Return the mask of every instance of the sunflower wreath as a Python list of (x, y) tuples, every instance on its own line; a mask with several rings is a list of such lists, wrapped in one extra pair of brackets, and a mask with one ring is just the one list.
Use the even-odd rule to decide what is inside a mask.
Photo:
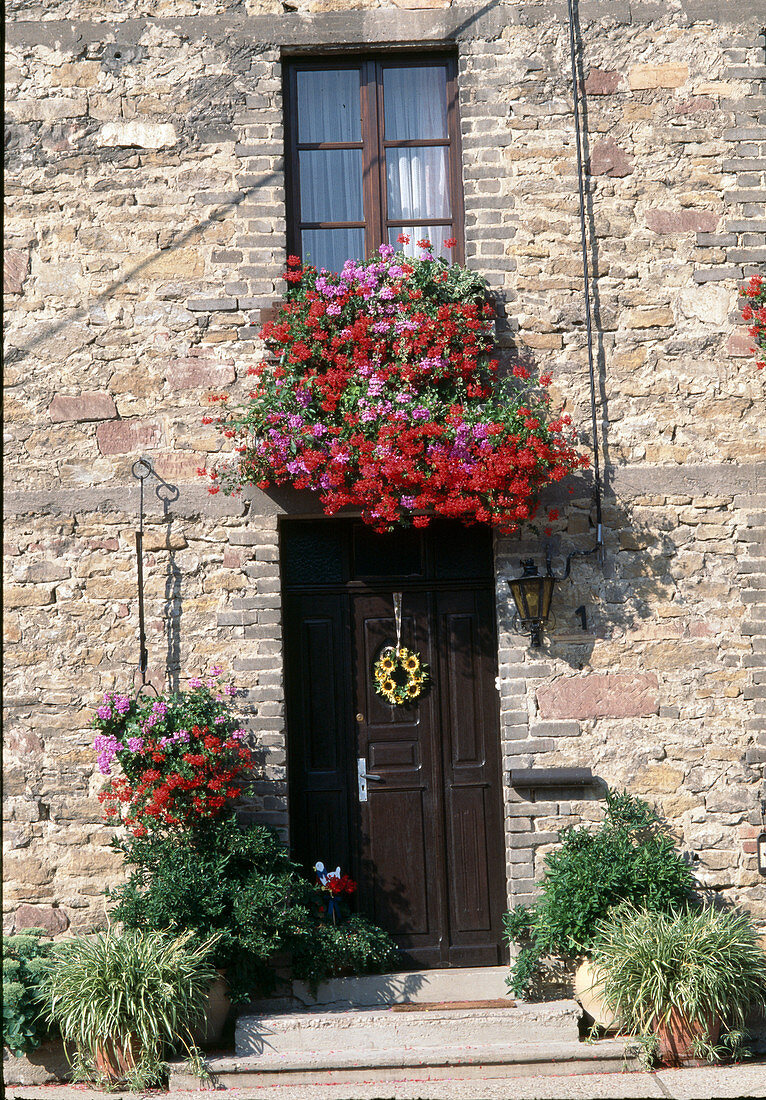
[(429, 682), (429, 667), (420, 659), (419, 655), (404, 647), (387, 646), (381, 652), (373, 667), (376, 691), (390, 703), (396, 705), (402, 705), (416, 700), (422, 695)]

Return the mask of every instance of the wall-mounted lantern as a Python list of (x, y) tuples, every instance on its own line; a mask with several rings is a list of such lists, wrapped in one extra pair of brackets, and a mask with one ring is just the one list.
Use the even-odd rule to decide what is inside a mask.
[(540, 647), (542, 639), (542, 627), (549, 617), (554, 587), (556, 579), (550, 571), (550, 556), (547, 557), (548, 571), (546, 575), (540, 575), (533, 559), (526, 559), (520, 563), (524, 571), (522, 575), (508, 581), (517, 611), (517, 629), (522, 633), (530, 633), (532, 647)]
[[(516, 608), (513, 627), (520, 633), (529, 634), (531, 647), (540, 647), (542, 642), (542, 629), (551, 616), (551, 605), (556, 582), (569, 578), (573, 558), (597, 554), (600, 562), (603, 554), (602, 526), (599, 521), (597, 528), (597, 542), (592, 549), (584, 551), (572, 551), (567, 557), (563, 577), (555, 577), (551, 567), (551, 548), (546, 546), (546, 571), (544, 575), (540, 575), (533, 559), (526, 559), (519, 562), (524, 572), (518, 577), (508, 581)], [(576, 612), (580, 617), (583, 629), (587, 629), (585, 607), (581, 606)]]

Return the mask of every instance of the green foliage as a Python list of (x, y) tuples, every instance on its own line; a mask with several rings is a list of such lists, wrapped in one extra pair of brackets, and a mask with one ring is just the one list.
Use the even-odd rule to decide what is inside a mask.
[(322, 921), (311, 921), (303, 934), (292, 942), (292, 968), (294, 977), (302, 979), (315, 989), (319, 982), (328, 978), (342, 970), (349, 970), (354, 973), (363, 973), (384, 971), (397, 963), (398, 951), (385, 931), (355, 913), (337, 925)]
[(49, 1037), (49, 1029), (42, 1015), (43, 1003), (40, 992), (41, 975), (53, 945), (51, 940), (40, 938), (47, 934), (41, 929), (31, 929), (22, 934), (4, 937), (2, 950), (3, 994), (3, 1042), (14, 1054), (19, 1055), (31, 1052)]
[(293, 976), (314, 982), (329, 976), (342, 966), (362, 973), (392, 964), (396, 951), (385, 933), (357, 917), (333, 929), (320, 919), (318, 890), (302, 876), (274, 832), (261, 825), (242, 830), (233, 815), (166, 837), (131, 838), (114, 843), (135, 869), (126, 884), (113, 892), (118, 902), (113, 915), (129, 928), (191, 929), (199, 941), (215, 933), (219, 938), (213, 957), (215, 965), (226, 970), (233, 1002), (246, 1000), (257, 991), (268, 992), (275, 984), (274, 955), (286, 951), (293, 953)]
[[(746, 913), (709, 907), (662, 913), (638, 908), (627, 903), (615, 909), (597, 928), (594, 956), (597, 967), (597, 980), (604, 983), (603, 1001), (618, 1015), (624, 1026), (643, 1035), (655, 1035), (659, 1027), (667, 1024), (674, 1013), (707, 1029), (715, 1019), (730, 1027), (729, 1045), (739, 1045), (749, 1009), (766, 1007), (766, 958), (752, 918)], [(722, 1048), (711, 1043), (709, 1033), (698, 1042), (699, 1054), (709, 1060), (720, 1059)]]
[(76, 1063), (81, 1070), (95, 1071), (95, 1060), (99, 1050), (112, 1050), (115, 1044), (135, 1052), (135, 1065), (128, 1073), (128, 1083), (139, 1090), (160, 1082), (163, 1075), (162, 1053), (166, 1044), (172, 1046), (191, 1038), (189, 1027), (202, 1019), (209, 986), (217, 975), (209, 960), (212, 943), (194, 944), (191, 931), (175, 937), (158, 931), (127, 931), (119, 936), (111, 931), (88, 938), (74, 938), (57, 943), (41, 978), (41, 990), (45, 998), (48, 1018), (57, 1023), (65, 1040), (76, 1044)]
[(647, 803), (628, 794), (609, 790), (606, 795), (605, 820), (595, 829), (572, 827), (562, 830), (559, 847), (547, 856), (539, 896), (532, 908), (518, 907), (504, 917), (506, 938), (521, 945), (521, 951), (513, 963), (508, 983), (519, 996), (528, 992), (544, 955), (574, 958), (592, 950), (596, 926), (612, 907), (626, 900), (653, 911), (672, 911), (688, 905), (693, 898), (694, 882), (691, 871), (660, 824), (659, 818)]

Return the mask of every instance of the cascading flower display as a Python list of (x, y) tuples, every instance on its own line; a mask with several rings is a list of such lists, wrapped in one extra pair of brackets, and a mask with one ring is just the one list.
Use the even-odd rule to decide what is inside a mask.
[(757, 369), (762, 370), (766, 367), (766, 280), (763, 276), (755, 275), (750, 278), (749, 282), (740, 288), (740, 296), (746, 300), (742, 308), (742, 315), (744, 320), (754, 322), (748, 330), (749, 335), (754, 339), (756, 347), (752, 349), (757, 357)]
[[(244, 743), (248, 731), (239, 727), (228, 707), (237, 689), (220, 681), (221, 668), (213, 668), (205, 681), (194, 676), (189, 682), (190, 691), (154, 698), (107, 692), (96, 712), (94, 745), (99, 771), (109, 779), (98, 797), (102, 803), (107, 821), (124, 823), (137, 838), (152, 831), (173, 829), (216, 817), (240, 795), (238, 780), (254, 767), (252, 754)], [(122, 774), (112, 774), (115, 763)]]
[(360, 509), (363, 520), (380, 532), (402, 525), (426, 526), (435, 515), (492, 525), (508, 534), (535, 517), (540, 490), (588, 463), (575, 449), (569, 416), (551, 417), (547, 373), (535, 378), (519, 363), (504, 381), (498, 383), (498, 362), (489, 358), (493, 341), (493, 310), (487, 303), (487, 285), (479, 275), (426, 253), (414, 260), (384, 244), (371, 261), (348, 261), (339, 274), (318, 271), (290, 256), (285, 277), (289, 288), (276, 320), (264, 324), (261, 335), (278, 362), (250, 368), (256, 379), (247, 407), (213, 417), (225, 436), (234, 440), (235, 459), (202, 471), (212, 479), (211, 492), (236, 490), (246, 484), (285, 485), (317, 492), (327, 515), (349, 506)]

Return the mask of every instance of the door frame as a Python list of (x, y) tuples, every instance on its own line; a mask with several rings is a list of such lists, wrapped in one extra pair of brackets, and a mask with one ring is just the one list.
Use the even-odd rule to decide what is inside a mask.
[[(314, 517), (303, 520), (285, 517), (286, 522), (280, 524), (280, 572), (283, 600), (283, 646), (285, 677), (286, 734), (289, 828), (290, 848), (294, 858), (302, 859), (305, 870), (310, 873), (312, 869), (309, 859), (328, 858), (359, 881), (363, 871), (361, 843), (353, 843), (353, 838), (360, 834), (362, 813), (357, 791), (357, 765), (358, 733), (355, 715), (356, 676), (352, 608), (355, 596), (377, 596), (390, 599), (392, 590), (402, 591), (406, 605), (406, 595), (418, 593), (424, 597), (429, 619), (434, 615), (439, 592), (477, 590), (487, 592), (493, 613), (486, 624), (491, 632), (490, 652), (496, 676), (498, 661), (496, 602), (494, 595), (494, 556), (490, 547), (488, 562), (490, 571), (483, 578), (426, 579), (422, 577), (354, 580), (349, 578), (321, 584), (288, 583), (283, 566), (285, 542), (295, 524), (318, 522)], [(328, 598), (335, 600), (340, 616), (339, 626), (347, 643), (342, 648), (341, 674), (346, 687), (345, 698), (339, 701), (342, 733), (339, 746), (342, 763), (340, 778), (345, 788), (344, 811), (347, 849), (341, 856), (317, 851), (310, 856), (303, 836), (307, 832), (303, 807), (298, 809), (298, 790), (303, 798), (306, 792), (302, 766), (296, 770), (294, 761), (305, 752), (297, 753), (294, 714), (296, 680), (301, 671), (292, 667), (294, 654), (289, 651), (293, 597)], [(504, 801), (499, 706), (495, 717), (496, 737), (486, 745), (497, 755), (496, 780), (490, 785), (491, 797), (496, 802), (497, 836), (492, 836), (487, 852), (489, 871), (501, 885), (491, 891), (504, 911), (506, 900), (506, 863), (504, 821)], [(446, 877), (450, 872), (451, 860), (447, 835), (447, 739), (437, 736), (446, 702), (438, 697), (434, 701), (435, 728), (434, 739), (441, 779), (436, 836), (441, 848), (438, 859)], [(359, 521), (351, 517), (321, 519), (322, 526)], [(447, 906), (442, 925), (444, 932), (449, 931), (451, 918), (449, 897), (445, 894)], [(467, 961), (451, 965), (465, 966), (493, 964)], [(499, 961), (505, 961), (506, 949), (500, 940)]]

